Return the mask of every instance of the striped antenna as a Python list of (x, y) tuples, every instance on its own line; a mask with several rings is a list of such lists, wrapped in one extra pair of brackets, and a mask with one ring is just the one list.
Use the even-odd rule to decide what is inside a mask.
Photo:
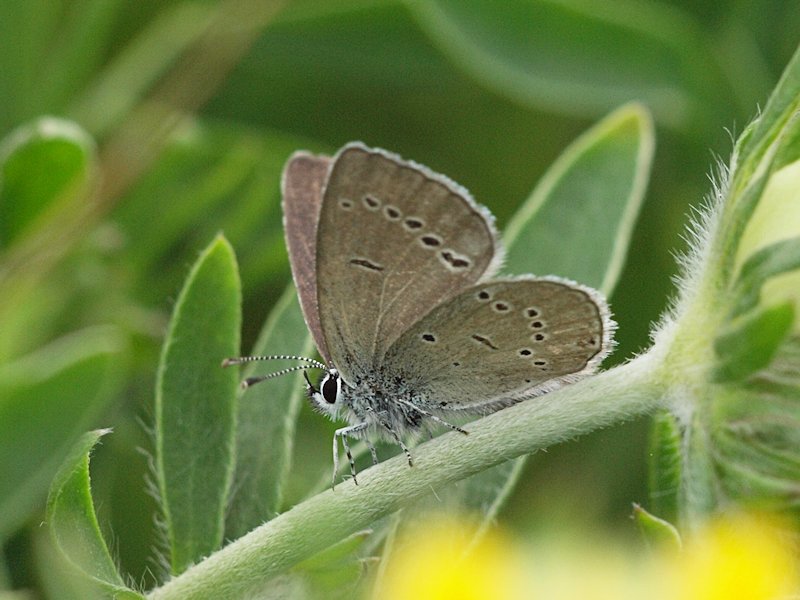
[(222, 361), (222, 367), (226, 367), (259, 361), (284, 360), (294, 360), (309, 363), (304, 365), (297, 365), (292, 367), (288, 367), (272, 373), (260, 376), (248, 377), (242, 381), (241, 388), (246, 389), (256, 384), (269, 379), (301, 370), (305, 370), (315, 368), (327, 370), (327, 366), (321, 362), (310, 358), (292, 355), (270, 355), (266, 356), (251, 356), (228, 358)]
[(327, 369), (326, 365), (316, 360), (305, 357), (292, 355), (268, 355), (266, 356), (251, 356), (227, 358), (222, 362), (222, 366), (225, 367), (259, 361), (282, 360), (293, 360), (309, 363), (314, 366), (309, 368), (314, 368)]

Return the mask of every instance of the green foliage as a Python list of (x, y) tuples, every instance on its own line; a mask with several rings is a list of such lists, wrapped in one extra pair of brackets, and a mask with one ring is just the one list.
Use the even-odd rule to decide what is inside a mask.
[(637, 97), (651, 108), (658, 119), (672, 126), (682, 127), (708, 109), (703, 87), (710, 80), (720, 80), (719, 67), (705, 55), (702, 36), (681, 14), (664, 6), (615, 3), (601, 6), (572, 0), (551, 1), (535, 3), (519, 0), (493, 5), (478, 1), (437, 0), (432, 2), (410, 1), (419, 19), (437, 42), (478, 79), (488, 82), (502, 92), (519, 101), (551, 108), (561, 107), (580, 114), (596, 115), (608, 107)]
[(663, 323), (655, 338), (666, 354), (664, 377), (674, 380), (670, 403), (681, 430), (681, 479), (679, 485), (679, 515), (686, 526), (697, 526), (709, 515), (731, 502), (785, 513), (797, 524), (797, 510), (792, 498), (797, 490), (800, 459), (796, 445), (800, 389), (796, 359), (798, 296), (798, 248), (800, 221), (797, 217), (797, 189), (800, 148), (796, 143), (800, 122), (796, 117), (800, 101), (800, 50), (787, 67), (762, 116), (755, 120), (738, 139), (730, 171), (717, 189), (718, 199), (698, 228), (697, 248), (686, 262), (680, 299), (673, 314)]
[(241, 290), (232, 248), (224, 238), (218, 236), (199, 257), (177, 301), (165, 342), (158, 374), (155, 406), (156, 474), (169, 546), (169, 557), (172, 573), (179, 573), (219, 547), (223, 541), (225, 512), (234, 468), (237, 376), (235, 372), (220, 369), (220, 357), (238, 355), (239, 342)]
[[(297, 0), (281, 3), (68, 1), (0, 2), (0, 562), (0, 597), (84, 598), (98, 595), (176, 597), (194, 584), (326, 597), (352, 589), (386, 538), (385, 516), (403, 506), (443, 502), (480, 511), (487, 527), (497, 518), (523, 532), (554, 522), (597, 521), (624, 530), (630, 501), (654, 492), (648, 510), (683, 525), (727, 502), (797, 513), (797, 395), (797, 201), (790, 186), (800, 152), (797, 13), (778, 0), (760, 3), (756, 17), (744, 3), (586, 2), (570, 0), (515, 0), (489, 10), (486, 2), (439, 0)], [(240, 393), (240, 377), (269, 372), (275, 364), (221, 370), (220, 359), (239, 353), (239, 324), (246, 353), (313, 353), (288, 276), (279, 205), (279, 176), (286, 157), (296, 149), (330, 152), (353, 138), (395, 151), (459, 180), (496, 214), (509, 251), (506, 272), (562, 275), (611, 292), (620, 345), (613, 363), (642, 353), (642, 357), (551, 400), (491, 418), (466, 439), (443, 437), (415, 448), (416, 468), (391, 460), (364, 472), (363, 485), (307, 497), (328, 485), (332, 425), (302, 407), (302, 378), (293, 374)], [(719, 188), (724, 205), (673, 315), (677, 339), (647, 354), (648, 330), (666, 303), (686, 212), (706, 192), (709, 150), (726, 157), (732, 144), (723, 129), (749, 122), (736, 140), (730, 176)], [(661, 406), (677, 409), (677, 382), (693, 407), (658, 421), (647, 475), (642, 419), (556, 448), (536, 461), (506, 460)], [(154, 460), (153, 474), (134, 452), (141, 445)], [(156, 500), (147, 497), (145, 480), (155, 474)], [(681, 355), (666, 378), (657, 367)], [(115, 431), (94, 447), (99, 434), (101, 426)], [(161, 558), (175, 579), (152, 567)], [(653, 157), (654, 125), (660, 144)]]
[(678, 503), (683, 457), (681, 453), (681, 433), (677, 422), (674, 416), (667, 412), (661, 412), (653, 417), (650, 439), (648, 472), (649, 504), (654, 512), (669, 520), (676, 520), (679, 511)]
[(91, 173), (94, 161), (94, 141), (72, 122), (48, 118), (43, 118), (32, 124), (20, 128), (8, 137), (0, 150), (2, 165), (0, 196), (0, 205), (6, 207), (0, 227), (0, 242), (6, 246), (11, 244), (47, 209), (64, 196), (70, 193), (74, 194), (86, 181)]
[(0, 464), (0, 535), (5, 537), (39, 513), (47, 489), (66, 452), (107, 407), (120, 381), (119, 359), (124, 348), (119, 332), (108, 328), (96, 328), (75, 333), (0, 368)]
[(646, 541), (654, 548), (667, 548), (675, 551), (680, 550), (681, 544), (681, 540), (680, 535), (676, 528), (669, 522), (659, 518), (650, 513), (637, 504), (634, 504), (633, 516)]
[[(231, 537), (240, 537), (258, 525), (274, 517), (283, 508), (284, 490), (289, 474), (296, 424), (303, 388), (302, 375), (298, 374), (279, 378), (250, 390), (239, 402), (237, 428), (237, 483), (228, 516), (228, 532)], [(293, 286), (289, 286), (271, 312), (252, 351), (253, 355), (288, 355), (311, 356), (313, 348)], [(273, 367), (272, 363), (251, 363), (242, 375), (248, 377), (266, 373)]]
[(715, 376), (717, 381), (733, 381), (745, 379), (752, 374), (768, 366), (789, 332), (795, 320), (794, 306), (789, 302), (770, 307), (761, 308), (751, 311), (745, 316), (728, 324), (719, 334), (714, 343), (718, 359)]
[(639, 213), (650, 171), (655, 142), (649, 113), (640, 105), (631, 105), (620, 108), (585, 133), (561, 154), (508, 225), (505, 235), (508, 255), (507, 268), (508, 272), (555, 273), (576, 280), (611, 294), (620, 275), (627, 253), (633, 227)]
[[(98, 430), (84, 434), (67, 455), (52, 484), (47, 510), (47, 517), (54, 544), (63, 554), (63, 558), (75, 568), (83, 572), (91, 582), (118, 598), (142, 598), (125, 586), (100, 531), (91, 496), (89, 470), (89, 453), (102, 436), (109, 431)], [(93, 594), (100, 594), (95, 589)]]

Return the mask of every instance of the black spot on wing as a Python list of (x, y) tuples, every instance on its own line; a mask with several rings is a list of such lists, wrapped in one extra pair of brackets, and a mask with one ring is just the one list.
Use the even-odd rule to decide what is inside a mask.
[(352, 265), (371, 271), (380, 272), (384, 270), (384, 267), (367, 259), (359, 258), (353, 258), (348, 262)]

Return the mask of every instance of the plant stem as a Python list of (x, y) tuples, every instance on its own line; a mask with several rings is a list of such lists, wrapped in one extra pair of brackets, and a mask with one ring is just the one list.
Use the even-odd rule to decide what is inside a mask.
[(414, 466), (409, 469), (404, 456), (398, 456), (359, 474), (359, 485), (346, 481), (309, 499), (238, 539), (149, 594), (152, 600), (249, 597), (267, 588), (272, 578), (350, 534), (367, 527), (376, 520), (429, 493), (435, 488), (461, 479), (505, 461), (603, 427), (648, 413), (662, 407), (664, 389), (659, 383), (658, 362), (652, 351), (622, 365), (540, 397), (525, 401), (466, 425), (469, 435), (448, 433), (418, 447), (414, 451)]

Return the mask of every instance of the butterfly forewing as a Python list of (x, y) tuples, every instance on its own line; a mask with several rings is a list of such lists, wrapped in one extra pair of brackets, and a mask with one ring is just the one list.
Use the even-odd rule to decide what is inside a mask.
[(445, 178), (387, 153), (352, 144), (342, 149), (335, 158), (325, 187), (318, 231), (316, 258), (320, 322), (333, 363), (348, 383), (379, 366), (387, 348), (430, 309), (472, 285), (493, 268), (498, 251), (495, 231), (486, 212), (475, 204), (464, 190)]
[(604, 301), (587, 288), (562, 280), (529, 278), (487, 282), (473, 287), (434, 309), (402, 335), (387, 353), (384, 363), (385, 373), (402, 377), (419, 390), (420, 396), (416, 403), (428, 409), (458, 410), (487, 412), (549, 390), (593, 370), (609, 350), (612, 324)]
[(305, 320), (320, 354), (326, 361), (330, 362), (330, 357), (321, 328), (319, 315), (316, 274), (316, 241), (323, 187), (331, 164), (331, 159), (323, 156), (316, 156), (303, 152), (298, 152), (291, 157), (284, 168), (282, 186), (285, 237), (293, 276)]

